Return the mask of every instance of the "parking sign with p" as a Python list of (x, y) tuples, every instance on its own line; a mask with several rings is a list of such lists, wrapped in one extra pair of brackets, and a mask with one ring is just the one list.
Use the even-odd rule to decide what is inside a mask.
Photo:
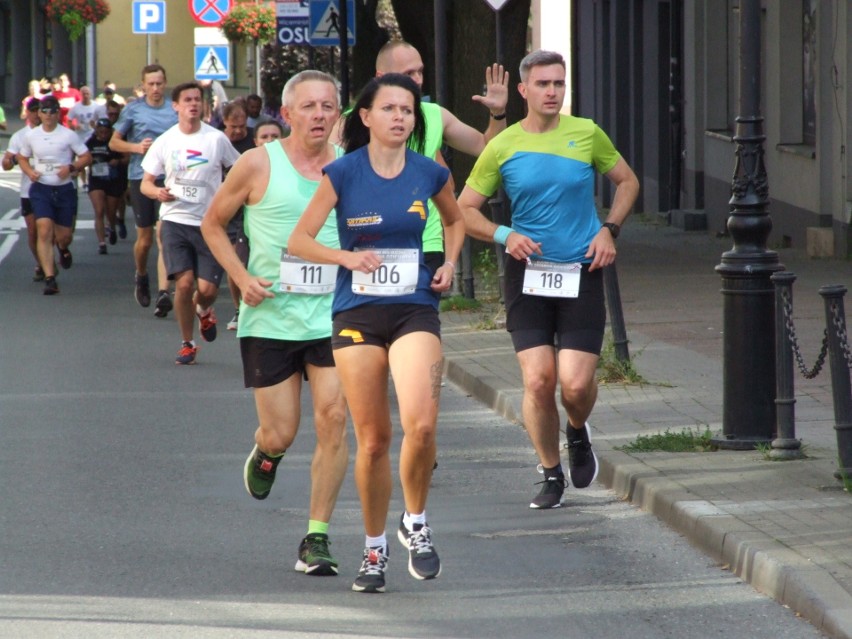
[(134, 0), (132, 7), (132, 26), (134, 34), (165, 34), (166, 30), (166, 4), (165, 0)]

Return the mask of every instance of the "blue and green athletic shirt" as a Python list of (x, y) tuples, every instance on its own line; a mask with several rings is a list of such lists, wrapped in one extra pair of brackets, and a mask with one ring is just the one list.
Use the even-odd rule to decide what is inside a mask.
[(603, 174), (611, 170), (621, 157), (608, 137), (592, 120), (562, 115), (556, 129), (543, 133), (528, 133), (517, 123), (509, 127), (490, 141), (478, 159), (465, 184), (481, 195), (490, 197), (502, 183), (512, 206), (512, 229), (541, 243), (542, 259), (557, 262), (591, 262), (585, 256), (590, 243), (601, 227), (594, 201), (595, 170)]
[(429, 213), (425, 201), (442, 190), (449, 178), (449, 171), (432, 160), (406, 149), (405, 166), (399, 175), (388, 180), (374, 173), (365, 146), (327, 165), (323, 170), (330, 179), (337, 197), (336, 212), (340, 247), (345, 250), (383, 248), (418, 249), (420, 262), (416, 292), (407, 295), (386, 297), (356, 294), (352, 292), (352, 272), (342, 267), (338, 271), (332, 314), (367, 304), (423, 304), (437, 308), (438, 301), (430, 287), (432, 277), (423, 259), (423, 233)]

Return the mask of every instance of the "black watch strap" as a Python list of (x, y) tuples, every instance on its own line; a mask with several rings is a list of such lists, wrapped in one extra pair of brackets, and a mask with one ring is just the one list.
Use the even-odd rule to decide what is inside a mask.
[(620, 227), (618, 224), (610, 222), (605, 222), (601, 225), (608, 229), (614, 239), (618, 238), (620, 231)]

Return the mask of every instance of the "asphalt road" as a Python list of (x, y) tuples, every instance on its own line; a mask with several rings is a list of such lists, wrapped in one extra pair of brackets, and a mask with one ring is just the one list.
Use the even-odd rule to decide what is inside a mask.
[[(107, 256), (98, 256), (87, 199), (83, 194), (72, 269), (59, 275), (60, 296), (46, 297), (31, 279), (32, 266), (18, 216), (15, 173), (0, 175), (0, 607), (0, 638), (224, 637), (585, 637), (630, 639), (736, 637), (783, 639), (821, 637), (815, 629), (712, 562), (651, 516), (623, 502), (597, 484), (584, 491), (570, 490), (568, 507), (543, 513), (526, 508), (536, 489), (535, 460), (522, 429), (495, 416), (451, 386), (444, 388), (439, 436), (440, 465), (434, 477), (428, 512), (444, 567), (440, 579), (422, 583), (408, 577), (403, 549), (392, 537), (387, 594), (370, 596), (351, 592), (363, 542), (359, 505), (350, 470), (331, 526), (332, 550), (342, 565), (340, 577), (310, 578), (293, 570), (297, 545), (306, 530), (309, 464), (314, 439), (306, 401), (302, 433), (278, 470), (278, 480), (268, 500), (259, 503), (245, 494), (241, 474), (256, 425), (251, 394), (242, 387), (237, 341), (223, 326), (231, 311), (224, 296), (218, 305), (222, 331), (217, 342), (202, 345), (196, 367), (177, 367), (172, 363), (180, 341), (174, 318), (158, 319), (133, 301), (131, 241), (120, 241)], [(403, 502), (396, 489), (388, 527), (392, 534)]]

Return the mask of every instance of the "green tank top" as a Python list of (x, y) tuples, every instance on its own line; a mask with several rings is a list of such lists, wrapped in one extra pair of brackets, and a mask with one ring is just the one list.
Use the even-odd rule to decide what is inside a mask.
[[(250, 249), (248, 272), (274, 282), (269, 290), (276, 295), (253, 308), (241, 302), (238, 338), (247, 336), (290, 341), (303, 341), (331, 337), (331, 308), (333, 293), (322, 295), (309, 295), (280, 292), (280, 262), (282, 251), (286, 249), (288, 238), (319, 184), (300, 175), (290, 162), (280, 142), (276, 140), (263, 146), (269, 157), (270, 166), (269, 183), (261, 200), (253, 205), (246, 205), (244, 227)], [(335, 211), (333, 209), (316, 238), (321, 243), (334, 248), (339, 248)], [(343, 150), (335, 146), (336, 158), (343, 155)]]

